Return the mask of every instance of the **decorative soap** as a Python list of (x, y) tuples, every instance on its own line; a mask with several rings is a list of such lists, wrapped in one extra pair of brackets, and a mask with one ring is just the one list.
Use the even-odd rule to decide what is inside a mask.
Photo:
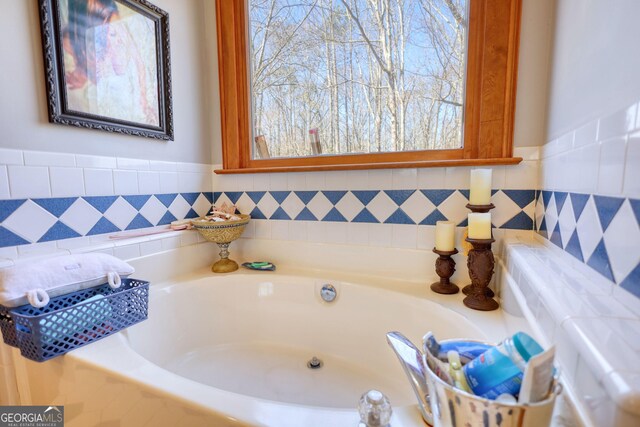
[(265, 271), (275, 271), (276, 268), (275, 265), (269, 262), (247, 262), (242, 264), (242, 266), (248, 269), (254, 270)]

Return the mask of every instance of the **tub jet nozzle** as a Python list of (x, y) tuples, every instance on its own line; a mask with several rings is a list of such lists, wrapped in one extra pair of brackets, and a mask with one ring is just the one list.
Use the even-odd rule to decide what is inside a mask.
[(314, 356), (312, 359), (307, 362), (307, 367), (310, 369), (318, 369), (322, 367), (323, 366), (323, 362), (321, 360)]

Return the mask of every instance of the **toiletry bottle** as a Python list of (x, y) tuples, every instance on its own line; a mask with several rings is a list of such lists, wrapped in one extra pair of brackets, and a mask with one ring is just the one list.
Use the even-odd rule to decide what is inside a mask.
[(530, 358), (543, 352), (542, 347), (530, 336), (522, 332), (518, 332), (511, 337), (506, 339), (497, 346), (490, 349), (464, 366), (463, 370), (469, 386), (474, 394), (490, 399), (496, 399), (500, 394), (507, 393), (517, 397), (520, 390), (526, 365)]
[(358, 408), (361, 420), (358, 427), (389, 427), (392, 413), (391, 405), (388, 399), (384, 394), (377, 390), (370, 390), (361, 396)]
[(432, 332), (429, 332), (423, 336), (423, 352), (428, 352), (443, 361), (447, 361), (447, 355), (449, 350), (455, 350), (459, 355), (461, 361), (464, 365), (494, 346), (476, 341), (462, 340), (448, 340), (444, 342), (437, 341)]
[(448, 351), (449, 369), (450, 374), (454, 382), (455, 387), (468, 393), (472, 393), (466, 380), (462, 367), (459, 354), (454, 350)]

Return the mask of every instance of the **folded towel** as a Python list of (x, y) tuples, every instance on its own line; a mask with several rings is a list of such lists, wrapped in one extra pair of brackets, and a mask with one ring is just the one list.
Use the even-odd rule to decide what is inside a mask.
[(110, 255), (97, 253), (69, 255), (51, 258), (35, 262), (25, 262), (8, 268), (0, 269), (0, 305), (8, 307), (15, 307), (32, 302), (34, 306), (45, 306), (49, 298), (85, 289), (109, 282), (114, 287), (119, 286), (120, 278), (124, 278), (136, 271), (129, 264)]

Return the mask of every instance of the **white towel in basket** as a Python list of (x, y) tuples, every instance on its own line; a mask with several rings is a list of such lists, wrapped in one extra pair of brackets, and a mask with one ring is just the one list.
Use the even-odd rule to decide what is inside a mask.
[(97, 253), (68, 255), (46, 259), (35, 262), (27, 262), (0, 270), (0, 305), (8, 307), (15, 307), (29, 303), (35, 306), (44, 306), (50, 298), (107, 283), (115, 287), (119, 286), (120, 278), (125, 278), (135, 271), (133, 267), (127, 263), (110, 255)]

